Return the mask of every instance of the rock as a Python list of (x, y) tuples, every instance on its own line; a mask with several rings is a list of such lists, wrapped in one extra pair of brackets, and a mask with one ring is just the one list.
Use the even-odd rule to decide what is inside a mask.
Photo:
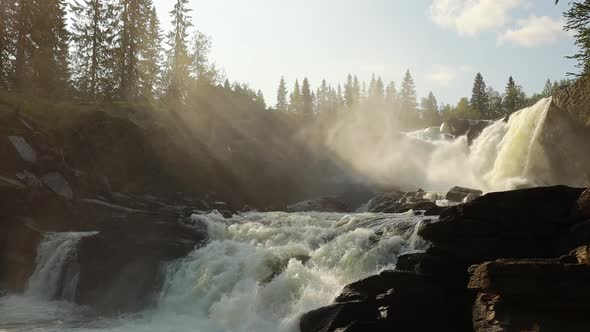
[(319, 212), (350, 212), (350, 208), (336, 197), (332, 196), (326, 196), (314, 200), (310, 200), (304, 201), (294, 204), (287, 206), (287, 212), (306, 212), (310, 211)]
[(60, 174), (56, 172), (51, 172), (41, 177), (41, 181), (50, 189), (58, 195), (63, 197), (67, 199), (73, 199), (73, 192), (67, 180)]
[(581, 214), (587, 217), (590, 217), (590, 188), (585, 191), (584, 191), (580, 197), (577, 202), (578, 206), (578, 210), (579, 210)]
[(408, 271), (417, 272), (419, 264), (422, 262), (426, 255), (425, 253), (421, 252), (417, 252), (413, 253), (408, 253), (397, 256), (396, 270), (403, 271)]
[(24, 138), (19, 136), (8, 136), (8, 138), (15, 148), (19, 154), (22, 159), (28, 162), (35, 163), (37, 160), (37, 156), (34, 150)]
[(484, 129), (491, 125), (494, 121), (486, 121), (483, 120), (479, 121), (473, 122), (469, 128), (466, 133), (466, 136), (468, 140), (468, 144), (470, 145), (477, 139)]
[(317, 332), (340, 331), (345, 330), (353, 324), (360, 321), (369, 321), (374, 320), (378, 313), (375, 309), (367, 306), (362, 302), (356, 301), (354, 302), (338, 303), (311, 311), (303, 315), (300, 321), (300, 332)]
[(585, 247), (572, 252), (569, 264), (559, 259), (525, 259), (521, 260), (505, 259), (488, 262), (470, 268), (471, 279), (468, 287), (479, 292), (473, 307), (473, 318), (475, 330), (479, 332), (498, 331), (586, 331), (590, 323), (586, 308), (590, 305), (590, 285), (586, 282), (590, 276), (590, 267), (587, 263), (589, 248)]
[(586, 220), (575, 224), (568, 228), (560, 232), (559, 237), (556, 241), (556, 247), (559, 254), (564, 254), (570, 251), (575, 248), (586, 245), (590, 245), (590, 220)]
[(300, 327), (302, 332), (315, 331), (363, 331), (361, 327), (367, 328), (371, 331), (387, 331), (391, 330), (408, 331), (470, 331), (469, 307), (461, 293), (447, 288), (431, 277), (410, 272), (394, 271), (385, 271), (378, 275), (367, 278), (346, 286), (333, 305), (315, 310), (302, 316)]
[(0, 288), (16, 291), (24, 291), (28, 278), (33, 272), (37, 252), (37, 248), (43, 235), (36, 229), (30, 226), (26, 218), (10, 218), (0, 217)]
[(444, 209), (438, 221), (425, 221), (418, 234), (424, 239), (431, 242), (438, 250), (469, 264), (473, 264), (504, 257), (524, 258), (529, 257), (555, 257), (559, 255), (554, 246), (556, 235), (581, 220), (573, 215), (576, 201), (583, 190), (562, 186), (554, 186), (488, 194), (468, 203)]
[[(449, 190), (449, 191), (446, 195), (446, 199), (453, 202), (469, 202), (476, 198), (482, 196), (483, 192), (479, 190), (472, 189), (455, 186)], [(465, 199), (469, 198), (469, 200)]]
[(377, 195), (370, 200), (368, 207), (368, 212), (381, 213), (394, 213), (400, 207), (398, 202), (404, 195), (404, 193), (400, 191), (393, 192), (387, 193), (382, 193)]
[(162, 273), (161, 269), (162, 263), (185, 256), (207, 239), (207, 233), (205, 228), (188, 227), (174, 221), (161, 220), (162, 217), (137, 213), (131, 213), (126, 216), (124, 222), (113, 222), (103, 225), (98, 234), (80, 239), (77, 256), (80, 271), (76, 302), (83, 305), (89, 305), (102, 313), (110, 314), (140, 310), (151, 304), (160, 286)]

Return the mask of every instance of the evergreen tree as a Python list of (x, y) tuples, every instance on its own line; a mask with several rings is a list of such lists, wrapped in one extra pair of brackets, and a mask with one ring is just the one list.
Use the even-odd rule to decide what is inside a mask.
[(150, 0), (118, 0), (116, 9), (119, 19), (119, 30), (117, 34), (116, 45), (117, 49), (116, 66), (116, 72), (118, 85), (118, 97), (128, 100), (137, 98), (140, 94), (140, 75), (142, 63), (142, 56), (144, 44), (149, 27), (149, 11), (153, 8)]
[(313, 112), (313, 102), (311, 94), (311, 90), (309, 82), (307, 78), (304, 78), (301, 91), (302, 105), (302, 112), (305, 114), (312, 114)]
[(191, 60), (188, 51), (187, 43), (188, 35), (188, 29), (192, 26), (190, 14), (191, 10), (188, 6), (189, 0), (176, 0), (173, 9), (170, 13), (173, 28), (168, 35), (168, 43), (170, 50), (168, 58), (166, 77), (166, 97), (171, 101), (175, 103), (181, 103), (184, 101), (190, 81), (189, 69), (191, 64)]
[(477, 112), (481, 113), (481, 118), (488, 119), (490, 118), (489, 109), (489, 99), (486, 92), (486, 85), (482, 76), (481, 73), (477, 73), (474, 82), (472, 92), (472, 96), (470, 101), (472, 109)]
[[(224, 89), (229, 91), (230, 89), (231, 91), (231, 85), (229, 81), (229, 79), (226, 79), (224, 82), (224, 86), (223, 84)], [(283, 82), (285, 81), (283, 80), (282, 80)], [(286, 97), (285, 98), (286, 100)]]
[(360, 104), (361, 100), (361, 95), (362, 97), (361, 90), (361, 85), (359, 80), (357, 76), (355, 74), (353, 81), (352, 90), (353, 96), (352, 100), (353, 100), (355, 104)]
[(298, 80), (296, 80), (294, 86), (292, 93), (290, 95), (290, 105), (289, 107), (291, 111), (296, 112), (300, 112), (302, 109), (302, 104), (301, 89)]
[(23, 92), (28, 88), (33, 76), (31, 63), (34, 51), (34, 43), (32, 39), (33, 25), (34, 18), (33, 16), (35, 3), (31, 0), (17, 0), (14, 2), (15, 8), (14, 24), (15, 26), (15, 37), (16, 42), (14, 48), (14, 71), (12, 81), (13, 86), (19, 91)]
[(578, 75), (587, 75), (590, 71), (590, 28), (589, 24), (590, 20), (590, 0), (586, 0), (584, 1), (573, 1), (569, 10), (564, 13), (566, 19), (566, 23), (564, 27), (565, 31), (572, 31), (574, 34), (575, 43), (579, 50), (577, 53), (569, 57), (577, 61), (577, 67), (581, 69), (581, 73)]
[(510, 75), (507, 85), (505, 89), (505, 94), (503, 104), (504, 110), (506, 115), (511, 114), (517, 110), (518, 110), (519, 98), (519, 92), (514, 79)]
[(282, 78), (281, 76), (277, 93), (277, 100), (276, 109), (280, 111), (287, 111), (289, 106), (288, 104), (287, 97), (288, 92), (287, 89), (286, 83), (283, 76)]
[(330, 89), (325, 79), (323, 79), (321, 84), (316, 95), (318, 106), (318, 108), (320, 112), (330, 108), (328, 104), (329, 103), (330, 95)]
[(261, 90), (258, 90), (256, 94), (255, 100), (256, 104), (258, 104), (260, 108), (266, 109), (266, 105), (265, 101), (264, 96)]
[(393, 81), (388, 84), (388, 85), (385, 92), (385, 101), (387, 109), (388, 109), (392, 111), (397, 112), (398, 100), (398, 93), (394, 82)]
[(374, 94), (373, 98), (375, 103), (376, 102), (379, 106), (383, 104), (385, 99), (385, 89), (383, 81), (381, 77), (378, 77), (374, 88)]
[(140, 77), (139, 83), (141, 95), (152, 102), (161, 92), (161, 84), (162, 50), (161, 46), (162, 38), (160, 28), (160, 24), (156, 10), (150, 0), (146, 5), (144, 9), (148, 18), (146, 31), (143, 37), (141, 48)]
[(404, 76), (402, 83), (399, 97), (400, 103), (400, 111), (399, 118), (402, 126), (410, 127), (416, 125), (417, 115), (417, 98), (415, 89), (415, 85), (413, 79), (409, 70), (408, 70)]
[(13, 0), (0, 0), (0, 88), (10, 88), (9, 79), (13, 72), (13, 59), (15, 55), (15, 19), (17, 12), (17, 2)]
[(33, 46), (30, 62), (32, 73), (32, 78), (31, 83), (35, 93), (48, 97), (59, 98), (65, 95), (69, 87), (69, 33), (66, 28), (66, 21), (65, 0), (44, 0), (31, 2), (33, 12), (30, 38)]
[(352, 108), (356, 101), (354, 97), (355, 97), (353, 78), (351, 74), (347, 75), (347, 80), (344, 87), (344, 97), (345, 103), (348, 109)]
[(422, 98), (420, 109), (421, 107), (422, 122), (427, 126), (437, 126), (441, 124), (441, 120), (440, 115), (438, 109), (438, 104), (436, 99), (432, 92), (429, 92), (428, 98)]

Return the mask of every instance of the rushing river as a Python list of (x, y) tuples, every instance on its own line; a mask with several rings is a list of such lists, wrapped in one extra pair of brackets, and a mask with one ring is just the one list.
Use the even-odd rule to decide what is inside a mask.
[(424, 249), (425, 244), (417, 235), (417, 228), (424, 217), (416, 216), (411, 212), (396, 215), (364, 213), (352, 214), (324, 213), (272, 213), (249, 213), (226, 220), (216, 214), (192, 216), (195, 223), (206, 223), (211, 241), (207, 245), (190, 253), (187, 257), (167, 264), (162, 269), (165, 276), (164, 286), (154, 306), (146, 311), (113, 318), (98, 317), (91, 309), (78, 306), (66, 301), (49, 301), (57, 295), (64, 299), (72, 298), (77, 279), (67, 271), (66, 264), (75, 254), (77, 241), (90, 233), (49, 233), (39, 247), (35, 273), (30, 277), (28, 290), (23, 294), (6, 294), (0, 298), (0, 331), (180, 331), (213, 332), (230, 331), (257, 332), (298, 331), (298, 318), (305, 312), (331, 303), (346, 284), (395, 266), (398, 254)]

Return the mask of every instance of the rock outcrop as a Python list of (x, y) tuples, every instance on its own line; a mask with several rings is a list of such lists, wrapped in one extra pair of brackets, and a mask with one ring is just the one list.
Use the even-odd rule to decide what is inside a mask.
[(470, 269), (471, 278), (468, 287), (478, 292), (473, 308), (474, 329), (479, 332), (530, 331), (587, 331), (590, 324), (590, 318), (587, 314), (587, 309), (590, 304), (590, 287), (587, 282), (590, 277), (590, 268), (588, 260), (590, 248), (582, 247), (559, 259), (527, 259), (521, 260), (505, 259), (488, 262), (474, 266)]
[(484, 193), (480, 190), (479, 190), (455, 186), (448, 191), (445, 197), (448, 200), (452, 202), (456, 202), (460, 203), (465, 202), (469, 202), (481, 196)]
[(378, 194), (369, 201), (367, 209), (369, 212), (382, 213), (404, 213), (411, 210), (416, 211), (422, 211), (426, 216), (439, 215), (444, 208), (439, 206), (432, 200), (426, 198), (426, 192), (419, 188), (416, 192), (408, 192), (396, 191)]
[(399, 256), (396, 269), (354, 283), (346, 287), (333, 305), (315, 310), (303, 316), (301, 323), (302, 332), (313, 331), (387, 331), (391, 330), (504, 332), (511, 331), (586, 331), (590, 325), (585, 309), (590, 305), (590, 289), (586, 284), (590, 274), (590, 221), (583, 212), (584, 189), (554, 186), (488, 194), (470, 202), (445, 209), (437, 221), (425, 221), (419, 231), (420, 236), (432, 244), (425, 252), (407, 254)]

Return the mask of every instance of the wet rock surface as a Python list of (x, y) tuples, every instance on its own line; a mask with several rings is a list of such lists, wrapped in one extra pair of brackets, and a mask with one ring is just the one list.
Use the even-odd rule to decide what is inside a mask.
[(301, 331), (387, 331), (391, 330), (504, 332), (511, 331), (587, 331), (590, 327), (586, 309), (590, 304), (590, 289), (586, 281), (590, 278), (590, 224), (580, 204), (584, 199), (584, 189), (555, 186), (487, 194), (472, 201), (443, 210), (438, 220), (424, 222), (418, 233), (432, 244), (426, 251), (406, 254), (399, 256), (396, 271), (387, 271), (354, 283), (345, 288), (332, 306), (321, 308), (303, 316), (301, 322)]

